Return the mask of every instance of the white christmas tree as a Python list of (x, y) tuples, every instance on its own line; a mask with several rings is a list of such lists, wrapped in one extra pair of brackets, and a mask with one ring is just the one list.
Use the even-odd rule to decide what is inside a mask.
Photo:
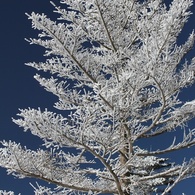
[[(117, 194), (122, 195), (167, 194), (180, 181), (195, 175), (195, 160), (184, 161), (181, 165), (161, 156), (174, 151), (193, 146), (195, 142), (195, 129), (189, 129), (185, 127), (195, 115), (195, 101), (183, 102), (178, 97), (182, 89), (193, 84), (195, 79), (195, 58), (185, 60), (185, 55), (193, 48), (195, 36), (193, 31), (183, 45), (177, 45), (178, 37), (189, 17), (193, 0), (173, 0), (169, 7), (164, 4), (162, 0), (149, 0), (145, 1), (131, 0), (61, 0), (61, 6), (59, 7), (53, 4), (60, 17), (55, 22), (50, 20), (46, 15), (33, 13), (27, 16), (32, 22), (32, 27), (41, 31), (37, 39), (29, 39), (30, 44), (36, 44), (45, 48), (46, 62), (37, 63), (33, 62), (26, 65), (52, 74), (51, 78), (44, 78), (37, 74), (35, 78), (46, 90), (57, 96), (60, 100), (53, 106), (57, 109), (64, 111), (64, 115), (57, 114), (47, 110), (35, 109), (20, 109), (19, 119), (12, 119), (15, 123), (43, 140), (43, 147), (34, 152), (12, 141), (1, 141), (2, 147), (0, 151), (0, 166), (6, 168), (8, 172), (20, 178), (27, 177), (32, 177), (43, 180), (56, 185), (55, 189), (38, 185), (33, 187), (36, 195), (49, 194)], [(151, 138), (159, 137), (177, 130), (184, 132), (182, 141), (178, 142), (173, 137), (173, 143), (167, 147), (166, 145), (156, 150), (142, 148), (139, 141), (150, 142)], [(1, 194), (13, 194), (13, 192), (0, 191)]]

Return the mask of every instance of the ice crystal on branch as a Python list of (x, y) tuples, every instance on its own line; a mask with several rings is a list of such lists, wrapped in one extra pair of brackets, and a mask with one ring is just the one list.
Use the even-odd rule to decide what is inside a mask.
[[(33, 62), (25, 64), (41, 71), (50, 72), (51, 78), (45, 78), (40, 75), (36, 74), (35, 79), (48, 91), (58, 97), (59, 101), (55, 103), (55, 108), (64, 111), (64, 116), (47, 110), (29, 108), (20, 110), (19, 119), (12, 119), (16, 124), (42, 139), (44, 148), (33, 151), (13, 142), (2, 142), (3, 148), (0, 149), (0, 166), (7, 168), (8, 172), (20, 177), (35, 177), (56, 185), (56, 189), (32, 185), (36, 194), (118, 194), (122, 195), (133, 194), (167, 194), (181, 180), (195, 176), (194, 159), (178, 164), (159, 155), (190, 147), (195, 144), (195, 129), (187, 130), (187, 124), (195, 115), (195, 101), (183, 102), (178, 98), (183, 88), (188, 87), (194, 83), (195, 67), (195, 58), (185, 59), (187, 54), (194, 46), (195, 35), (193, 31), (183, 45), (178, 45), (178, 38), (191, 13), (189, 10), (192, 5), (192, 0), (173, 0), (169, 7), (164, 4), (162, 0), (150, 0), (144, 1), (128, 0), (62, 0), (60, 7), (52, 3), (59, 16), (58, 20), (52, 21), (44, 14), (26, 14), (32, 22), (32, 28), (40, 31), (38, 38), (29, 39), (30, 44), (36, 44), (45, 48), (47, 60), (39, 63)], [(178, 143), (175, 137), (170, 145), (165, 144), (157, 150), (148, 150), (140, 146), (138, 140), (150, 142), (149, 138), (158, 137), (165, 133), (169, 133), (183, 129), (183, 140)]]

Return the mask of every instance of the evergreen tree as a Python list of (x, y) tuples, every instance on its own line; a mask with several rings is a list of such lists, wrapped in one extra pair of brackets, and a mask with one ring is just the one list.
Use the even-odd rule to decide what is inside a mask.
[[(43, 147), (34, 152), (12, 141), (1, 141), (2, 147), (0, 151), (0, 166), (5, 167), (8, 172), (20, 178), (27, 177), (32, 177), (43, 180), (56, 185), (55, 189), (38, 185), (34, 189), (36, 195), (49, 194), (112, 194), (127, 195), (169, 194), (174, 186), (181, 180), (194, 176), (195, 172), (195, 161), (191, 159), (180, 164), (171, 161), (165, 157), (168, 153), (193, 146), (195, 142), (195, 129), (189, 129), (185, 127), (195, 115), (195, 101), (182, 102), (179, 98), (182, 89), (194, 84), (195, 58), (185, 59), (187, 53), (193, 48), (195, 35), (191, 33), (184, 45), (178, 45), (177, 41), (180, 33), (191, 14), (189, 10), (192, 5), (193, 0), (173, 0), (169, 6), (164, 5), (163, 0), (149, 0), (145, 1), (131, 0), (61, 0), (61, 7), (56, 6), (53, 2), (56, 11), (59, 15), (59, 20), (52, 21), (44, 14), (33, 13), (27, 16), (32, 22), (32, 27), (40, 31), (38, 38), (27, 40), (32, 44), (40, 45), (46, 49), (47, 61), (39, 63), (34, 62), (25, 64), (51, 74), (51, 78), (45, 78), (37, 74), (35, 78), (46, 90), (57, 96), (59, 101), (53, 106), (57, 109), (64, 111), (63, 115), (46, 110), (28, 108), (20, 110), (19, 119), (12, 119), (15, 123), (43, 140)], [(168, 146), (164, 145), (157, 150), (153, 149), (142, 148), (140, 142), (149, 142), (165, 134), (172, 136), (172, 131), (183, 131), (183, 140), (179, 142), (173, 138), (173, 143)], [(14, 194), (11, 192), (0, 191), (3, 194)]]

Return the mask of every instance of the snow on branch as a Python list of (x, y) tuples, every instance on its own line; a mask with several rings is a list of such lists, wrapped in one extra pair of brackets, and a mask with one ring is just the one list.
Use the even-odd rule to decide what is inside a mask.
[[(8, 172), (19, 177), (35, 177), (56, 185), (55, 190), (38, 185), (32, 185), (35, 194), (39, 195), (44, 193), (57, 194), (117, 194), (121, 195), (134, 194), (166, 194), (181, 180), (195, 175), (194, 160), (192, 159), (182, 164), (173, 163), (168, 159), (159, 156), (195, 145), (194, 128), (188, 128), (188, 122), (195, 117), (195, 100), (186, 101), (180, 98), (184, 88), (193, 85), (195, 81), (195, 58), (191, 58), (188, 54), (194, 46), (195, 35), (193, 31), (182, 45), (178, 45), (179, 36), (191, 13), (188, 9), (192, 6), (193, 0), (173, 0), (168, 7), (160, 0), (147, 1), (125, 0), (60, 0), (59, 5), (51, 2), (59, 17), (54, 22), (44, 14), (31, 13), (27, 15), (32, 24), (32, 28), (39, 31), (38, 37), (27, 39), (30, 44), (35, 44), (45, 48), (46, 62), (31, 62), (25, 64), (39, 71), (34, 77), (44, 89), (54, 94), (58, 98), (58, 102), (54, 104), (55, 112), (41, 109), (21, 109), (17, 119), (13, 119), (14, 123), (43, 140), (42, 148), (34, 151), (13, 142), (1, 142), (3, 146), (0, 150), (0, 166), (7, 168)], [(151, 149), (142, 148), (140, 143), (146, 143), (153, 146), (157, 142), (151, 142), (151, 137), (155, 139), (165, 133), (171, 136), (170, 132), (179, 130), (184, 132), (182, 140), (178, 141), (177, 134), (170, 145), (163, 143), (161, 148)], [(41, 76), (41, 71), (47, 72), (46, 77)], [(58, 110), (63, 111), (63, 114), (57, 114)]]

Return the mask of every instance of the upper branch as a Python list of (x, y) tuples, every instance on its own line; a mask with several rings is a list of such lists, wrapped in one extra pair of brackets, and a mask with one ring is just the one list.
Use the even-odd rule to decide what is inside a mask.
[(106, 23), (102, 14), (97, 0), (95, 0), (99, 13), (104, 27), (108, 38), (110, 43), (112, 46), (114, 51), (116, 52), (117, 50), (112, 39), (109, 31), (107, 27)]

